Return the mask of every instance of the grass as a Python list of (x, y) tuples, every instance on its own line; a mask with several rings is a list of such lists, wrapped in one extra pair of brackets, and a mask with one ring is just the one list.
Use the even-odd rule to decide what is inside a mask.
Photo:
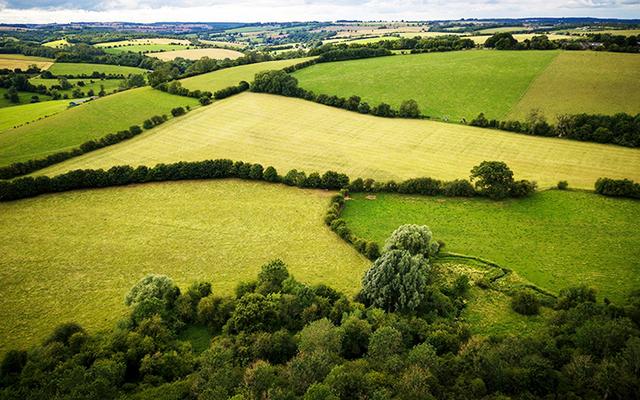
[(174, 44), (189, 45), (190, 41), (185, 39), (163, 38), (144, 38), (140, 39), (135, 39), (118, 41), (112, 42), (108, 42), (98, 43), (93, 46), (97, 47), (106, 48), (111, 48), (115, 46), (130, 46), (146, 44)]
[[(62, 95), (66, 94), (71, 97), (73, 91), (77, 88), (84, 92), (85, 94), (92, 88), (97, 96), (101, 89), (101, 85), (103, 85), (107, 93), (112, 93), (113, 91), (118, 89), (122, 80), (118, 79), (91, 79), (83, 78), (81, 79), (67, 79), (72, 84), (77, 85), (77, 83), (81, 81), (85, 83), (84, 87), (77, 86), (67, 90), (57, 90)], [(30, 78), (30, 82), (34, 85), (43, 85), (49, 88), (54, 85), (59, 85), (59, 79)]]
[(375, 200), (369, 200), (360, 195), (348, 202), (343, 217), (356, 235), (382, 244), (391, 232), (400, 225), (408, 223), (424, 224), (430, 227), (437, 239), (445, 240), (447, 250), (486, 258), (517, 272), (520, 276), (538, 286), (556, 293), (565, 287), (584, 283), (597, 289), (600, 297), (606, 296), (615, 301), (619, 301), (632, 290), (640, 285), (640, 255), (637, 248), (640, 238), (637, 222), (640, 217), (640, 201), (609, 198), (590, 193), (554, 190), (538, 193), (527, 199), (498, 202), (482, 199), (463, 199), (407, 196), (378, 193)]
[(471, 168), (484, 160), (503, 160), (514, 170), (517, 178), (536, 180), (542, 186), (553, 186), (560, 180), (567, 180), (572, 187), (592, 188), (596, 179), (603, 176), (640, 180), (640, 150), (616, 146), (539, 137), (424, 120), (388, 119), (359, 114), (298, 99), (255, 93), (243, 93), (194, 111), (185, 117), (178, 118), (126, 142), (79, 157), (46, 169), (41, 173), (56, 174), (76, 168), (105, 168), (118, 164), (153, 165), (159, 162), (193, 161), (214, 158), (227, 158), (273, 165), (283, 174), (290, 169), (297, 168), (310, 172), (331, 169), (345, 172), (354, 178), (359, 176), (385, 180), (427, 176), (444, 179), (467, 178)]
[(614, 114), (618, 112), (625, 112), (633, 114), (640, 113), (640, 55), (604, 52), (580, 51), (582, 52), (562, 52), (532, 84), (529, 89), (508, 115), (511, 119), (524, 119), (532, 109), (538, 109), (550, 119), (554, 120), (556, 116), (566, 113), (595, 113)]
[(134, 74), (141, 74), (147, 72), (141, 68), (114, 65), (102, 64), (78, 63), (56, 63), (48, 69), (55, 75), (80, 75), (84, 74), (89, 75), (96, 71), (101, 73), (112, 74), (121, 74), (125, 75)]
[(567, 33), (584, 35), (593, 34), (606, 34), (628, 36), (635, 36), (640, 35), (640, 29), (622, 29), (600, 30), (593, 30), (575, 29), (570, 30), (560, 30), (556, 32), (562, 33), (567, 32)]
[(14, 69), (19, 68), (25, 70), (30, 66), (35, 64), (37, 66), (42, 69), (47, 69), (53, 64), (53, 60), (46, 58), (30, 56), (26, 56), (18, 54), (0, 54), (0, 69)]
[(65, 39), (61, 39), (57, 40), (48, 42), (42, 44), (43, 46), (55, 48), (59, 48), (70, 45), (70, 43)]
[(170, 51), (158, 53), (149, 53), (148, 56), (158, 58), (165, 61), (172, 60), (179, 57), (186, 59), (197, 60), (204, 57), (208, 57), (212, 59), (236, 59), (245, 55), (238, 51), (228, 49), (212, 48), (204, 48), (202, 49), (189, 49), (187, 50), (183, 49), (174, 51)]
[(395, 56), (342, 62), (318, 64), (295, 72), (301, 87), (315, 92), (346, 97), (357, 94), (373, 106), (385, 101), (397, 108), (403, 100), (416, 99), (424, 115), (455, 120), (475, 118), (481, 111), (490, 118), (502, 118), (525, 92), (530, 84), (559, 53), (555, 51), (460, 51), (454, 52), (422, 54), (399, 57)]
[(4, 94), (8, 92), (8, 88), (0, 88), (0, 108), (9, 107), (20, 105), (29, 104), (31, 100), (32, 96), (37, 95), (40, 101), (50, 100), (50, 96), (45, 95), (31, 92), (19, 91), (18, 94), (20, 102), (16, 104), (12, 102), (8, 99), (4, 97)]
[(56, 114), (67, 109), (69, 100), (56, 100), (54, 101), (46, 101), (35, 103), (30, 103), (8, 107), (0, 108), (0, 132), (46, 117)]
[(501, 27), (491, 28), (479, 30), (476, 32), (483, 34), (488, 34), (490, 35), (498, 33), (511, 32), (524, 31), (529, 29), (523, 26), (514, 26), (512, 27)]
[(246, 47), (246, 43), (233, 42), (214, 40), (209, 40), (199, 39), (199, 42), (206, 44), (217, 46), (226, 47), (232, 47), (236, 48), (241, 49)]
[(141, 44), (136, 44), (119, 47), (103, 48), (104, 51), (111, 54), (115, 54), (125, 52), (132, 52), (136, 53), (140, 52), (144, 53), (149, 52), (154, 52), (169, 51), (185, 49), (186, 47), (185, 45), (175, 44), (158, 44), (150, 43), (148, 44), (145, 43)]
[(323, 225), (323, 218), (331, 192), (304, 190), (266, 183), (227, 180), (177, 182), (71, 192), (0, 204), (0, 228), (3, 237), (0, 246), (0, 290), (3, 300), (0, 304), (0, 354), (11, 348), (29, 346), (42, 340), (58, 324), (72, 319), (92, 331), (111, 327), (127, 311), (122, 301), (130, 287), (148, 273), (168, 274), (182, 289), (197, 280), (211, 281), (216, 295), (230, 295), (238, 282), (254, 279), (262, 264), (279, 257), (288, 264), (289, 270), (298, 280), (309, 283), (326, 283), (351, 295), (357, 290), (362, 275), (369, 264), (365, 259)]
[(243, 80), (249, 82), (253, 81), (256, 73), (266, 70), (281, 69), (291, 65), (300, 63), (310, 58), (301, 58), (250, 64), (246, 65), (223, 69), (209, 73), (199, 75), (181, 80), (182, 85), (190, 90), (207, 90), (213, 92), (230, 86), (234, 86)]
[(132, 125), (142, 125), (144, 120), (154, 115), (169, 114), (171, 109), (178, 106), (195, 106), (199, 102), (195, 99), (172, 95), (147, 87), (117, 93), (83, 104), (40, 121), (4, 132), (0, 137), (0, 165), (5, 165), (20, 161), (41, 158), (53, 153), (74, 148), (86, 141), (99, 138), (107, 134), (128, 128)]

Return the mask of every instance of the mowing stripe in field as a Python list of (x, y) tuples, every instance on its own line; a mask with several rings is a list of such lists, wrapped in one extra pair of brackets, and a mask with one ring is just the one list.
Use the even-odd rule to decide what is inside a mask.
[(467, 178), (471, 168), (484, 160), (501, 160), (507, 162), (518, 178), (537, 180), (542, 186), (549, 186), (566, 179), (572, 187), (592, 188), (596, 179), (603, 176), (640, 180), (640, 150), (616, 146), (539, 137), (424, 120), (388, 119), (359, 114), (298, 99), (264, 94), (243, 93), (194, 111), (128, 141), (53, 166), (37, 173), (52, 175), (79, 168), (103, 168), (123, 164), (152, 166), (160, 162), (192, 161), (216, 158), (229, 158), (275, 166), (282, 175), (292, 168), (302, 169), (308, 172), (332, 169), (345, 172), (353, 178), (360, 176), (386, 180), (428, 176), (444, 179)]
[(278, 257), (288, 264), (289, 270), (299, 281), (312, 284), (323, 282), (352, 296), (359, 287), (360, 280), (369, 263), (323, 224), (323, 219), (331, 192), (306, 190), (261, 182), (226, 180), (201, 182), (171, 182), (65, 193), (0, 204), (0, 293), (0, 355), (12, 347), (24, 348), (42, 341), (57, 324), (74, 320), (92, 331), (112, 327), (125, 313), (124, 296), (134, 283), (149, 273), (168, 275), (184, 289), (197, 279), (212, 282), (215, 295), (230, 295), (239, 282), (255, 279), (261, 265)]

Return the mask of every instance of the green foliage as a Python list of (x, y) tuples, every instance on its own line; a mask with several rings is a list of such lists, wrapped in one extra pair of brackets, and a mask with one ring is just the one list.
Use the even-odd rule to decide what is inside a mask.
[(272, 293), (277, 293), (282, 291), (282, 284), (289, 276), (286, 266), (282, 260), (274, 260), (262, 267), (261, 271), (258, 275), (258, 279), (257, 283), (256, 292), (265, 295)]
[(159, 314), (166, 317), (172, 310), (177, 299), (180, 294), (179, 288), (175, 285), (171, 279), (163, 275), (147, 275), (132, 287), (125, 298), (125, 304), (133, 308), (132, 316), (134, 321), (139, 323), (144, 319), (150, 317), (155, 314)]
[(512, 299), (511, 304), (512, 309), (516, 312), (523, 315), (535, 315), (539, 313), (540, 304), (538, 298), (534, 294), (527, 291), (520, 291), (513, 295)]
[(298, 340), (298, 347), (301, 353), (325, 352), (333, 354), (339, 354), (341, 350), (341, 345), (343, 336), (343, 332), (335, 327), (328, 319), (324, 318), (310, 323), (299, 333)]
[(406, 100), (402, 102), (399, 108), (398, 116), (404, 118), (420, 118), (421, 114), (418, 104), (415, 100), (411, 99), (410, 100)]
[(504, 162), (494, 161), (484, 161), (471, 170), (471, 180), (475, 182), (476, 190), (483, 195), (495, 200), (503, 199), (509, 196), (510, 191), (514, 184), (513, 173), (508, 166)]
[(251, 90), (255, 92), (259, 92), (275, 94), (280, 94), (286, 96), (294, 96), (298, 94), (298, 83), (297, 79), (281, 70), (272, 70), (268, 71), (262, 71), (257, 73), (254, 80), (251, 85)]
[(384, 251), (397, 250), (402, 250), (406, 251), (412, 256), (421, 255), (427, 260), (438, 253), (439, 246), (437, 242), (433, 241), (433, 235), (430, 229), (424, 225), (407, 224), (401, 226), (394, 230), (385, 243)]
[(596, 293), (594, 289), (585, 285), (566, 288), (560, 291), (559, 295), (556, 302), (556, 308), (561, 309), (567, 309), (575, 307), (580, 304), (589, 302), (594, 304), (596, 300)]

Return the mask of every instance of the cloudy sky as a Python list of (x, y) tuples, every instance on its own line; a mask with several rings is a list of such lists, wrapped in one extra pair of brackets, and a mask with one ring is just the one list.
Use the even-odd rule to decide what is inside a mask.
[(640, 0), (0, 0), (0, 23), (30, 23), (94, 21), (120, 21), (143, 22), (176, 21), (236, 21), (241, 22), (355, 19), (372, 20), (398, 20), (403, 19), (416, 20), (496, 17), (555, 16), (574, 16), (640, 18)]

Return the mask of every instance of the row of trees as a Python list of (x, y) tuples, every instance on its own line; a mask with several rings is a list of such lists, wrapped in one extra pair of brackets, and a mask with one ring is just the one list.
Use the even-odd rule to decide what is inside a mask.
[[(326, 400), (349, 399), (407, 399), (588, 398), (635, 399), (640, 391), (638, 356), (640, 349), (640, 293), (634, 293), (623, 306), (596, 302), (594, 291), (584, 287), (563, 290), (553, 306), (555, 310), (533, 333), (473, 338), (467, 325), (460, 321), (471, 283), (466, 275), (447, 277), (436, 266), (440, 246), (426, 226), (407, 225), (399, 227), (386, 241), (381, 255), (363, 276), (361, 292), (353, 300), (325, 285), (307, 285), (296, 280), (279, 259), (263, 265), (255, 280), (238, 284), (234, 296), (219, 296), (208, 282), (196, 282), (182, 291), (168, 276), (148, 275), (134, 285), (124, 299), (131, 312), (113, 330), (92, 336), (76, 323), (61, 324), (42, 344), (27, 351), (10, 350), (0, 364), (0, 397), (5, 399), (78, 398), (101, 398), (247, 400), (282, 399)], [(180, 339), (182, 331), (204, 327), (213, 338), (203, 353), (194, 352), (190, 342)]]
[(494, 48), (498, 50), (551, 50), (555, 49), (574, 50), (586, 50), (590, 49), (604, 51), (636, 53), (640, 52), (640, 36), (629, 36), (605, 34), (590, 34), (584, 37), (567, 39), (551, 40), (545, 35), (534, 36), (521, 42), (514, 38), (512, 34), (508, 32), (501, 32), (493, 35), (485, 41), (484, 47), (489, 48)]
[(516, 121), (507, 121), (489, 120), (481, 113), (469, 123), (473, 126), (491, 128), (540, 136), (565, 138), (575, 140), (614, 144), (629, 147), (640, 147), (640, 113), (634, 116), (624, 113), (620, 113), (613, 115), (584, 114), (562, 115), (558, 117), (555, 125), (549, 124), (544, 117), (534, 110), (524, 122)]
[(596, 193), (607, 196), (618, 197), (624, 197), (640, 199), (640, 184), (628, 179), (599, 178), (596, 182), (595, 187)]

